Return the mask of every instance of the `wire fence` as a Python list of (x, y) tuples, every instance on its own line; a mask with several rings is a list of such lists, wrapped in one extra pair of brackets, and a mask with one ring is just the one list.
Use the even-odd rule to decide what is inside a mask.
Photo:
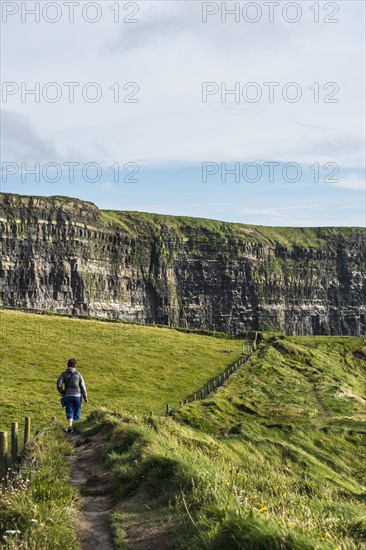
[(253, 341), (247, 343), (246, 354), (244, 351), (244, 344), (243, 347), (243, 355), (239, 360), (229, 367), (222, 373), (214, 378), (199, 390), (192, 394), (184, 400), (183, 399), (177, 407), (171, 407), (168, 403), (166, 406), (165, 415), (170, 416), (174, 411), (183, 406), (195, 401), (202, 400), (206, 398), (224, 384), (230, 377), (232, 375), (239, 370), (241, 366), (247, 362), (256, 350), (259, 337), (256, 331), (253, 335)]

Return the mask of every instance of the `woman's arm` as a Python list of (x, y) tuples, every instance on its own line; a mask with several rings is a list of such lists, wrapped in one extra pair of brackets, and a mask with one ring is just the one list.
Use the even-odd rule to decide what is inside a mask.
[(80, 372), (79, 374), (80, 378), (79, 382), (79, 386), (83, 397), (86, 403), (88, 400), (87, 393), (85, 383), (81, 374)]
[(64, 381), (63, 374), (63, 372), (59, 377), (57, 381), (57, 389), (60, 394), (64, 394), (63, 385)]

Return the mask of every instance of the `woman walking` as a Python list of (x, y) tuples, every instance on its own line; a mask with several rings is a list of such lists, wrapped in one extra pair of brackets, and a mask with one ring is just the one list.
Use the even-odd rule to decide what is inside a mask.
[(68, 368), (60, 375), (57, 381), (57, 389), (63, 397), (66, 409), (66, 414), (68, 425), (67, 432), (72, 433), (73, 431), (72, 426), (74, 420), (78, 421), (80, 418), (82, 397), (87, 404), (88, 401), (86, 387), (82, 375), (76, 370), (77, 362), (75, 359), (69, 359), (67, 365)]

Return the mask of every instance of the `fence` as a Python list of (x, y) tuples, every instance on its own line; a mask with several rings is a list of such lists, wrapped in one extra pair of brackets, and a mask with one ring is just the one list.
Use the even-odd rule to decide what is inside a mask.
[[(9, 467), (18, 462), (20, 458), (19, 449), (19, 431), (17, 422), (13, 422), (11, 425), (11, 439), (10, 456), (9, 458), (8, 435), (8, 431), (0, 431), (0, 472), (5, 470)], [(30, 439), (31, 423), (30, 417), (25, 417), (24, 422), (24, 433), (23, 440), (24, 444), (23, 449), (28, 445)]]
[[(243, 347), (243, 356), (235, 363), (229, 367), (221, 374), (216, 377), (197, 392), (192, 394), (186, 399), (180, 402), (180, 407), (194, 401), (205, 399), (211, 393), (223, 385), (226, 380), (233, 374), (244, 364), (245, 364), (257, 349), (257, 342), (260, 338), (255, 331), (252, 343), (248, 343), (247, 354), (244, 353), (244, 344)], [(172, 408), (167, 403), (165, 412), (166, 416), (170, 416), (172, 412)]]

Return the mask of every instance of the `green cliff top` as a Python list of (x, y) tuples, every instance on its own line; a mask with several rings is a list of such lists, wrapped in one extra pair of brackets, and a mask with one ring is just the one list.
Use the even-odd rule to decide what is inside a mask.
[(0, 193), (0, 216), (8, 219), (25, 218), (25, 214), (28, 209), (30, 218), (34, 219), (38, 209), (40, 218), (44, 218), (46, 212), (48, 218), (74, 218), (87, 224), (111, 229), (120, 230), (136, 237), (160, 235), (169, 239), (177, 239), (184, 240), (192, 238), (196, 240), (213, 241), (223, 240), (236, 242), (247, 241), (272, 246), (312, 248), (324, 248), (325, 242), (342, 241), (360, 241), (365, 238), (366, 232), (365, 228), (349, 227), (282, 227), (258, 226), (192, 217), (165, 215), (152, 213), (128, 211), (101, 210), (93, 203), (75, 198), (59, 196), (42, 197), (38, 196), (25, 196), (7, 193)]

